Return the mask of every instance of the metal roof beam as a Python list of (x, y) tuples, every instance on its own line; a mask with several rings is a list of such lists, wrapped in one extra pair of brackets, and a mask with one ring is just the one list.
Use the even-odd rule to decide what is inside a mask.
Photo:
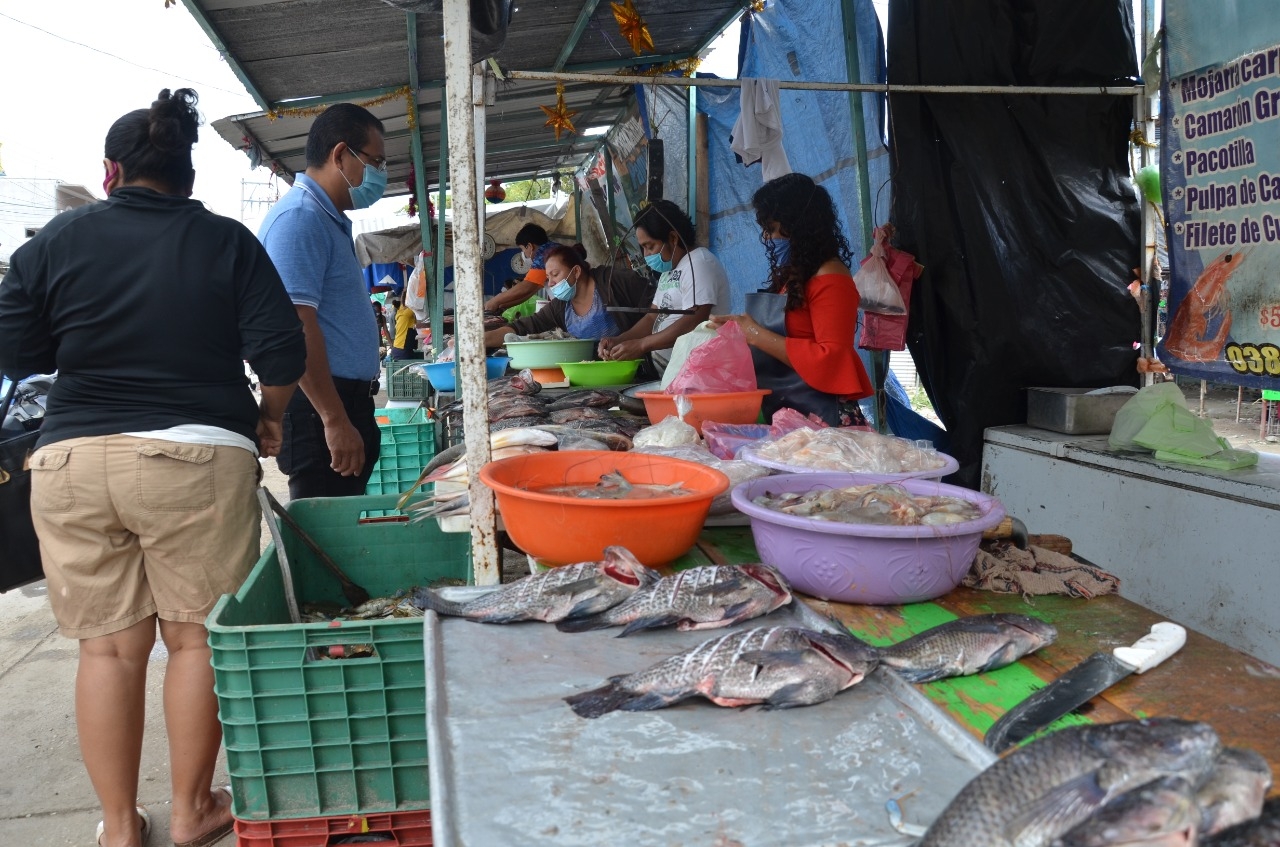
[(269, 110), (268, 101), (229, 49), (195, 0), (183, 0), (183, 5), (198, 23), (220, 55), (228, 64), (247, 91), (263, 111)]
[(553, 64), (552, 69), (558, 71), (563, 69), (586, 29), (599, 4), (600, 0), (585, 0), (577, 19), (557, 58)]
[(695, 51), (693, 51), (693, 55), (699, 55), (704, 51), (737, 19), (748, 9), (751, 4), (749, 0), (740, 5), (740, 7), (735, 10), (724, 18), (721, 22)]
[(664, 64), (669, 62), (684, 61), (698, 55), (694, 53), (678, 53), (653, 56), (631, 57), (625, 57), (594, 62), (571, 65), (563, 68), (564, 71), (572, 73), (629, 68), (639, 65), (658, 64)]

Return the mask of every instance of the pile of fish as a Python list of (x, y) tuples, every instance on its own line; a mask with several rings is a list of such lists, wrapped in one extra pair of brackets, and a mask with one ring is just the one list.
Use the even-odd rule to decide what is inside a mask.
[(970, 521), (983, 516), (977, 505), (961, 498), (948, 496), (914, 496), (899, 484), (888, 483), (853, 486), (844, 488), (820, 489), (804, 493), (786, 492), (777, 494), (767, 491), (752, 500), (758, 505), (787, 514), (827, 521), (873, 525), (912, 526), (939, 526)]
[[(875, 648), (846, 633), (829, 633), (782, 627), (751, 629), (712, 639), (639, 672), (611, 678), (605, 686), (564, 698), (578, 715), (592, 719), (616, 710), (637, 711), (662, 708), (699, 695), (722, 707), (762, 704), (767, 708), (788, 708), (822, 702), (860, 681), (879, 664), (890, 666), (915, 683), (994, 670), (1052, 642), (1058, 633), (1051, 625), (1022, 615), (996, 614), (957, 619), (885, 648)], [(675, 601), (662, 605), (669, 581), (685, 579), (695, 586), (705, 579), (696, 572), (714, 568), (697, 568), (669, 577), (598, 616), (559, 623), (556, 628), (572, 632), (627, 623), (624, 633), (677, 621), (680, 629), (700, 629), (724, 624), (695, 625), (687, 606), (677, 611)], [(767, 586), (769, 576), (781, 578), (767, 568), (756, 577)], [(720, 589), (721, 603), (737, 598), (730, 592)], [(701, 589), (695, 588), (683, 602), (694, 603)], [(757, 589), (750, 601), (759, 604), (766, 600)], [(789, 602), (789, 596), (771, 601), (775, 608)], [(750, 617), (772, 610), (760, 605)], [(747, 572), (732, 581), (744, 585)], [(724, 609), (727, 616), (740, 606)]]
[[(554, 399), (540, 396), (541, 386), (527, 369), (514, 377), (491, 380), (488, 385), (488, 403), (490, 431), (553, 424), (607, 438), (612, 445), (609, 449), (630, 449), (632, 436), (648, 425), (647, 418), (609, 410), (620, 402), (618, 392), (595, 389), (582, 389), (570, 391)], [(447, 429), (461, 429), (463, 400), (459, 398), (437, 411)]]
[[(507, 623), (530, 620), (556, 622), (560, 631), (573, 632), (626, 625), (623, 635), (646, 629), (673, 626), (683, 630), (720, 628), (766, 614), (792, 601), (791, 590), (778, 572), (763, 564), (731, 565), (691, 569), (667, 578), (639, 563), (627, 549), (615, 546), (606, 549), (604, 560), (559, 567), (525, 577), (467, 604), (448, 601), (429, 589), (416, 590), (411, 601), (420, 608), (430, 608), (443, 615), (458, 616), (485, 623)], [(600, 582), (604, 579), (627, 586), (601, 593)]]
[(615, 710), (642, 711), (663, 708), (695, 696), (702, 696), (719, 706), (730, 707), (763, 704), (766, 708), (783, 709), (825, 702), (861, 680), (877, 666), (877, 651), (852, 636), (826, 633), (791, 627), (767, 627), (737, 631), (706, 642), (638, 672), (611, 678), (605, 686), (564, 698), (575, 712), (583, 718), (597, 718)]
[(745, 454), (791, 466), (825, 470), (888, 474), (940, 469), (947, 464), (946, 459), (933, 449), (923, 449), (906, 439), (846, 428), (800, 428), (771, 441), (762, 441)]
[(1263, 802), (1273, 780), (1267, 763), (1254, 752), (1222, 747), (1216, 732), (1207, 724), (1170, 718), (1152, 719), (1066, 728), (1019, 748), (985, 770), (964, 787), (926, 831), (918, 847), (1129, 847), (1167, 845), (1216, 845), (1220, 847), (1256, 847), (1280, 844), (1280, 801)]

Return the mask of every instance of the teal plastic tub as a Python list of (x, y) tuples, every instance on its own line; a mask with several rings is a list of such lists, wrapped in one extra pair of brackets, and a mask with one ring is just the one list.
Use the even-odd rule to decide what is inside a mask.
[[(291, 624), (275, 546), (269, 547), (237, 594), (222, 596), (206, 621), (236, 817), (242, 820), (267, 820), (429, 809), (422, 618)], [(395, 496), (302, 499), (288, 504), (288, 511), (353, 580), (377, 598), (443, 578), (472, 581), (468, 536), (441, 533), (435, 521), (412, 523), (384, 518), (364, 519), (393, 511)], [(290, 532), (282, 527), (299, 606), (316, 601), (346, 605), (338, 582)], [(355, 646), (372, 646), (373, 656), (340, 659)]]

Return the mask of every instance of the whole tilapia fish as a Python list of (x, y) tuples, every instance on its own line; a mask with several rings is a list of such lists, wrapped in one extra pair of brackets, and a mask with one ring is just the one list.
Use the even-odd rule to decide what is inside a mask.
[(618, 392), (598, 389), (580, 389), (568, 392), (547, 403), (545, 410), (549, 413), (557, 411), (586, 407), (609, 408), (618, 404), (619, 396)]
[(1266, 760), (1254, 751), (1235, 748), (1223, 748), (1207, 781), (1197, 789), (1196, 800), (1202, 812), (1201, 836), (1210, 835), (1257, 816), (1262, 808), (1266, 795), (1272, 784), (1272, 772)]
[(529, 620), (553, 622), (580, 615), (591, 615), (617, 604), (636, 590), (657, 581), (660, 574), (642, 565), (626, 548), (612, 546), (607, 548), (601, 562), (586, 562), (554, 568), (544, 573), (529, 576), (466, 603), (447, 601), (429, 589), (416, 590), (411, 601), (421, 608), (431, 609), (442, 615), (459, 616), (484, 623), (506, 623)]
[(881, 649), (881, 663), (893, 668), (907, 680), (916, 683), (924, 683), (947, 677), (970, 675), (1003, 667), (1051, 643), (1056, 639), (1057, 631), (1052, 625), (1025, 615), (1001, 613), (960, 618), (925, 631), (896, 644)]
[(718, 628), (767, 614), (793, 601), (790, 587), (777, 571), (764, 564), (733, 565), (696, 567), (663, 578), (653, 585), (633, 594), (619, 605), (595, 615), (562, 622), (556, 625), (561, 631), (578, 632), (616, 626), (625, 626), (620, 638), (645, 629), (674, 626), (683, 631)]
[(1236, 825), (1216, 834), (1200, 839), (1199, 843), (1200, 847), (1278, 847), (1280, 843), (1280, 796), (1265, 802), (1260, 813), (1256, 818)]
[(967, 783), (925, 833), (918, 847), (1043, 847), (1093, 815), (1109, 801), (1123, 793), (1164, 775), (1179, 775), (1196, 785), (1211, 769), (1221, 746), (1216, 733), (1207, 724), (1168, 718), (1065, 728), (1013, 751)]
[(1053, 847), (1192, 847), (1196, 842), (1201, 813), (1196, 805), (1194, 787), (1181, 776), (1166, 775), (1118, 796), (1087, 820), (1073, 828), (1061, 838), (1053, 841)]
[(795, 628), (773, 627), (738, 631), (713, 639), (634, 674), (612, 677), (606, 686), (564, 698), (578, 715), (593, 719), (616, 710), (641, 711), (663, 708), (694, 696), (702, 696), (721, 706), (731, 707), (764, 704), (769, 708), (788, 708), (820, 703), (862, 680), (878, 664), (874, 650), (855, 638)]

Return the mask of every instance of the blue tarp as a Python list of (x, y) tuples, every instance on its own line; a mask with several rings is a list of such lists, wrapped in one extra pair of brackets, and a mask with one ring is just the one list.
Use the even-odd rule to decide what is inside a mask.
[[(730, 133), (739, 113), (740, 92), (736, 89), (700, 88), (697, 95), (697, 109), (708, 117), (711, 228), (710, 247), (725, 267), (732, 289), (732, 309), (739, 312), (744, 306), (746, 294), (759, 289), (766, 282), (767, 264), (750, 196), (762, 185), (761, 165), (742, 166), (730, 148)], [(753, 14), (744, 30), (745, 50), (740, 76), (796, 81), (848, 81), (839, 3), (807, 0), (772, 0), (762, 12)], [(784, 146), (793, 170), (812, 176), (831, 193), (844, 222), (845, 232), (856, 258), (865, 255), (864, 228), (858, 205), (858, 167), (851, 127), (850, 98), (848, 92), (781, 91), (781, 108), (785, 127)], [(872, 200), (876, 207), (875, 222), (887, 220), (889, 204), (889, 161), (882, 134), (883, 96), (864, 93), (863, 98)], [(857, 0), (856, 7), (861, 82), (885, 82), (884, 50), (878, 20), (870, 0)]]

